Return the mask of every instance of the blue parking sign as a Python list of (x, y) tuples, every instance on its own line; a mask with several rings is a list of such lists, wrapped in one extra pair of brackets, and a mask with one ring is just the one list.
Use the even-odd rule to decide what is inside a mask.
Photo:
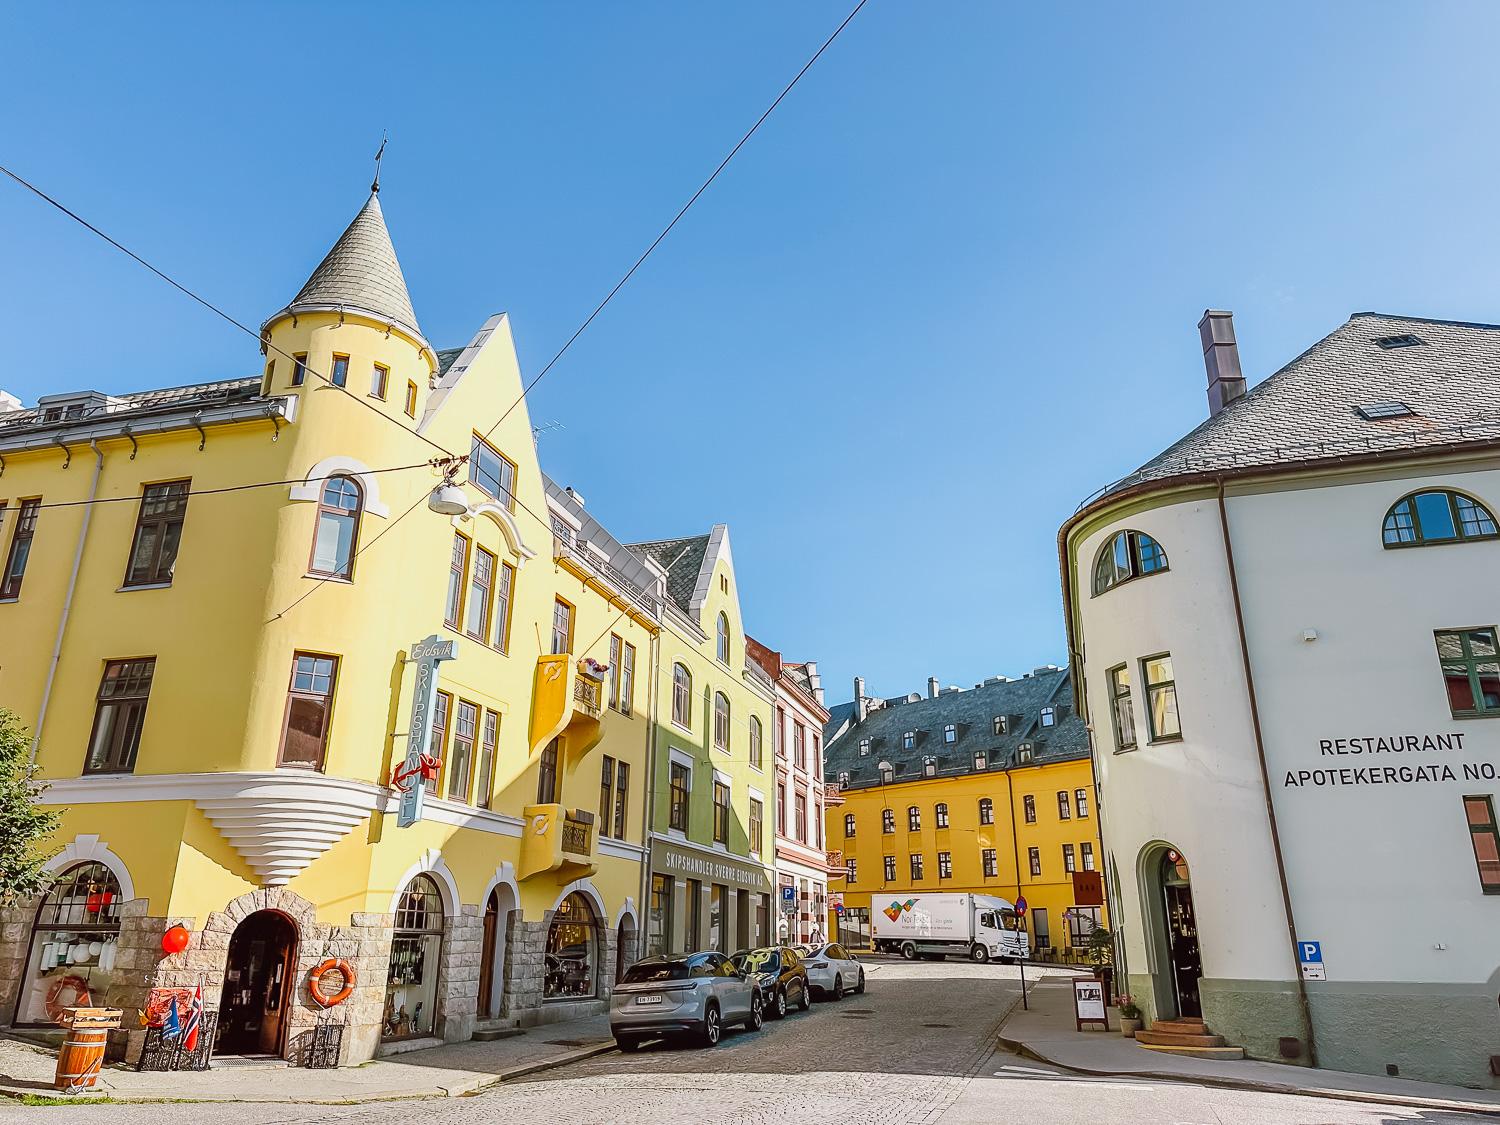
[(794, 904), (796, 899), (796, 888), (793, 886), (783, 886), (781, 889), (781, 897), (783, 904)]
[(1322, 962), (1321, 942), (1315, 941), (1299, 941), (1299, 962), (1306, 964)]

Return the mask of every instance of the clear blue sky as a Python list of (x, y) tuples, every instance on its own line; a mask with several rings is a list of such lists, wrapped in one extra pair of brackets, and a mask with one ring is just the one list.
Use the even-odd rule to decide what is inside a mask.
[[(1080, 498), (1144, 460), (1201, 420), (1207, 408), (1195, 323), (1206, 305), (1234, 309), (1247, 374), (1259, 380), (1358, 309), (1500, 321), (1494, 108), (1500, 101), (1500, 8), (1490, 4), (1022, 5), (873, 1), (533, 397), (532, 419), (565, 424), (542, 439), (543, 463), (622, 538), (667, 537), (730, 524), (749, 629), (792, 659), (820, 659), (832, 700), (847, 698), (854, 673), (882, 695), (921, 689), (930, 673), (960, 685), (1065, 659), (1054, 534)], [(537, 370), (841, 18), (852, 0), (752, 4), (302, 5), (12, 5), (6, 10), (0, 158), (251, 324), (284, 304), (362, 202), (380, 129), (391, 131), (381, 197), (426, 335), (440, 347), (463, 343), (492, 310), (512, 313), (524, 371)], [(84, 386), (117, 391), (243, 375), (259, 369), (255, 345), (8, 183), (0, 183), (0, 327), (8, 344), (0, 385), (23, 397)]]

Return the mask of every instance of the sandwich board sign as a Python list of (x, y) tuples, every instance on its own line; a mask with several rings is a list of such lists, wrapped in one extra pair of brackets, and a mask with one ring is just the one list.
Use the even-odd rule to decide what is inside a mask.
[(1109, 1030), (1103, 980), (1095, 977), (1073, 979), (1073, 995), (1075, 1010), (1076, 1030), (1082, 1031), (1085, 1023), (1097, 1023), (1105, 1030)]
[(1323, 961), (1320, 941), (1303, 941), (1299, 940), (1297, 944), (1299, 963), (1303, 980), (1326, 980), (1326, 973)]

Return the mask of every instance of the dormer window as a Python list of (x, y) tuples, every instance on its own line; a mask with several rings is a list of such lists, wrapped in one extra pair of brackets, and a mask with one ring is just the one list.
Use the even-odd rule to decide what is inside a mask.
[(903, 733), (903, 749), (914, 749), (915, 737), (915, 731), (907, 731)]
[(974, 764), (974, 769), (982, 771), (987, 769), (987, 754), (983, 751), (976, 751), (973, 758)]
[(944, 743), (951, 744), (956, 742), (957, 735), (956, 724), (946, 724), (943, 729), (944, 739)]
[(1008, 733), (1008, 723), (1007, 716), (1003, 715), (995, 715), (992, 721), (992, 733), (996, 736), (1001, 736)]
[(1032, 743), (1022, 743), (1018, 750), (1018, 763), (1025, 764), (1032, 762), (1034, 755), (1034, 747)]
[(1049, 706), (1042, 709), (1040, 719), (1040, 723), (1042, 727), (1051, 727), (1055, 725), (1056, 719), (1056, 713), (1055, 708)]
[(838, 782), (841, 786), (845, 786), (849, 784), (850, 774), (846, 771), (838, 773)]
[(924, 758), (924, 776), (929, 777), (935, 777), (937, 770), (937, 765), (936, 758), (932, 756), (928, 756)]
[(1127, 530), (1118, 533), (1103, 545), (1095, 561), (1093, 579), (1093, 594), (1098, 595), (1118, 585), (1133, 579), (1168, 570), (1168, 561), (1164, 549), (1153, 539), (1141, 531)]
[(871, 749), (871, 739), (867, 738), (862, 738), (859, 742), (859, 752), (861, 756), (868, 756)]
[(882, 784), (891, 784), (894, 780), (894, 770), (890, 763), (884, 762), (880, 764), (880, 778)]

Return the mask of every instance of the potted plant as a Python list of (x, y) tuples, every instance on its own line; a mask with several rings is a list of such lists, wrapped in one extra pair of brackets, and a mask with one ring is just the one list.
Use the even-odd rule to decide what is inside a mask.
[(1113, 933), (1103, 926), (1097, 926), (1088, 934), (1086, 947), (1087, 955), (1096, 975), (1103, 981), (1106, 1000), (1113, 995)]
[(1134, 1038), (1136, 1032), (1143, 1028), (1143, 1022), (1140, 1009), (1131, 996), (1121, 994), (1117, 1000), (1121, 1030), (1123, 1037)]

